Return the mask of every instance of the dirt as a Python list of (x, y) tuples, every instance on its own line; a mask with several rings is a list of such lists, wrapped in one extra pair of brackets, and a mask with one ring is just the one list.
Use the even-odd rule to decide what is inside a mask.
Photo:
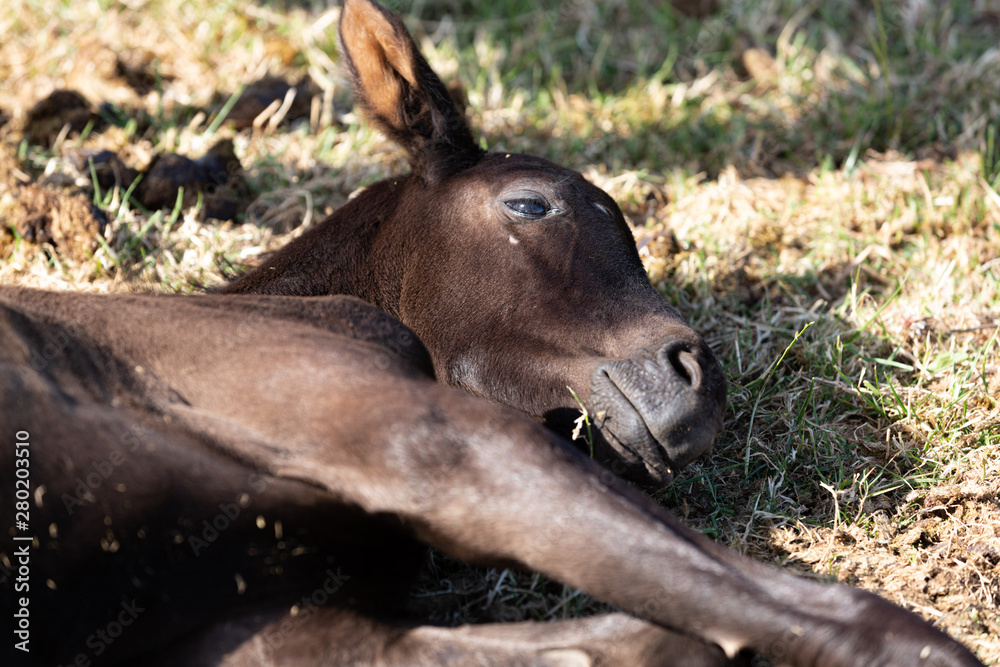
[(265, 122), (270, 122), (274, 119), (286, 123), (310, 116), (311, 110), (311, 101), (319, 92), (319, 88), (306, 74), (296, 84), (291, 84), (284, 77), (270, 76), (264, 77), (246, 87), (237, 101), (227, 115), (226, 120), (232, 127), (241, 130), (253, 127), (256, 121), (258, 127)]
[[(23, 184), (12, 194), (18, 205), (6, 208), (7, 232), (14, 231), (28, 243), (47, 244), (74, 260), (85, 256), (93, 249), (107, 219), (95, 206), (85, 207), (86, 196), (94, 193), (93, 184), (97, 185), (99, 194), (117, 188), (124, 193), (134, 187), (135, 203), (151, 211), (176, 208), (179, 198), (182, 209), (187, 209), (201, 202), (200, 219), (233, 220), (246, 208), (240, 193), (243, 186), (243, 171), (230, 138), (217, 141), (202, 157), (194, 158), (174, 153), (156, 153), (145, 167), (127, 163), (131, 156), (123, 157), (112, 151), (59, 146), (76, 171), (79, 196), (68, 195), (53, 185), (66, 185), (65, 179), (43, 177)], [(79, 91), (60, 89), (38, 101), (30, 108), (19, 127), (10, 129), (7, 139), (10, 144), (19, 143), (20, 137), (31, 144), (48, 148), (82, 133), (100, 133), (107, 125), (102, 115)], [(137, 72), (126, 69), (121, 60), (111, 73), (138, 87)]]
[(55, 90), (48, 96), (38, 101), (28, 112), (24, 125), (24, 138), (32, 144), (48, 147), (53, 145), (58, 137), (81, 133), (88, 127), (100, 126), (101, 119), (93, 105), (76, 90)]
[(8, 238), (12, 229), (23, 241), (47, 246), (64, 257), (78, 263), (85, 262), (96, 249), (107, 223), (107, 216), (82, 194), (66, 194), (35, 183), (30, 183), (13, 189), (13, 201), (6, 212), (9, 221)]
[(185, 156), (173, 153), (156, 155), (140, 182), (136, 193), (138, 201), (148, 209), (155, 210), (175, 207), (180, 195), (182, 209), (187, 209), (197, 204), (199, 198), (203, 196), (202, 219), (234, 220), (242, 207), (235, 195), (240, 186), (242, 178), (242, 166), (235, 154), (232, 139), (224, 139), (215, 144), (200, 158), (195, 160)]
[(108, 150), (74, 150), (69, 153), (78, 172), (85, 174), (92, 170), (92, 176), (96, 178), (96, 183), (102, 192), (107, 192), (116, 187), (123, 191), (128, 189), (136, 180), (140, 174), (137, 170), (130, 167), (116, 154)]
[[(795, 563), (805, 564), (810, 572), (826, 571), (839, 581), (871, 590), (904, 607), (916, 611), (954, 635), (975, 636), (997, 636), (1000, 632), (1000, 622), (995, 613), (1000, 600), (1000, 482), (973, 478), (970, 473), (964, 481), (940, 486), (923, 494), (911, 493), (905, 500), (918, 506), (916, 512), (889, 508), (872, 511), (870, 525), (865, 529), (853, 525), (848, 531), (830, 527), (802, 530), (783, 528), (772, 531), (772, 556), (794, 567)], [(901, 530), (896, 528), (893, 513), (906, 511), (918, 518)]]

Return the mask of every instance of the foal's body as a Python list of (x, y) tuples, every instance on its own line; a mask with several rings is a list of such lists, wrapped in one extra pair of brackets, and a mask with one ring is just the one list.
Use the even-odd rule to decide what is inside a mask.
[[(29, 518), (38, 544), (31, 554), (32, 653), (31, 664), (69, 664), (79, 657), (103, 664), (131, 663), (270, 665), (335, 664), (414, 664), (415, 655), (433, 656), (428, 664), (557, 664), (568, 655), (619, 664), (726, 664), (724, 653), (746, 648), (808, 664), (920, 664), (925, 655), (949, 665), (977, 665), (965, 650), (908, 613), (862, 591), (801, 580), (748, 561), (698, 535), (543, 428), (508, 410), (432, 381), (428, 354), (405, 327), (373, 307), (350, 297), (92, 296), (1, 289), (3, 432), (29, 431), (35, 500)], [(452, 630), (393, 625), (390, 614), (420, 562), (423, 543), (469, 561), (536, 570), (619, 606), (630, 614), (538, 627), (531, 624)], [(115, 620), (130, 622), (113, 642), (101, 639)], [(14, 468), (12, 449), (0, 450), (2, 469)], [(5, 592), (3, 614), (12, 617), (15, 596)]]

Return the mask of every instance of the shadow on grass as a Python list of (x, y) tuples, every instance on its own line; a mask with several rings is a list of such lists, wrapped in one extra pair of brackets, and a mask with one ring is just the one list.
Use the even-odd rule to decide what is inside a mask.
[(770, 275), (765, 286), (748, 290), (724, 278), (715, 283), (660, 284), (661, 292), (706, 335), (724, 366), (729, 382), (729, 407), (724, 430), (711, 453), (685, 470), (670, 489), (649, 490), (657, 499), (684, 517), (691, 525), (738, 550), (775, 554), (766, 543), (768, 529), (782, 525), (835, 526), (843, 520), (863, 523), (877, 510), (892, 514), (911, 501), (905, 497), (914, 489), (926, 489), (941, 478), (941, 465), (924, 451), (931, 443), (925, 434), (910, 434), (904, 424), (907, 407), (901, 395), (918, 382), (913, 360), (901, 342), (879, 333), (873, 317), (863, 328), (843, 316), (848, 304), (861, 292), (884, 304), (895, 298), (892, 289), (876, 281), (866, 281), (855, 265), (845, 264), (828, 271), (844, 278), (838, 289), (825, 275)]

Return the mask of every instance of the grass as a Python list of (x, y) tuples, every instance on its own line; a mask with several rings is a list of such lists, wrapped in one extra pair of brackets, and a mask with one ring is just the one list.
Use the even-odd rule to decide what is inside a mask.
[[(648, 490), (695, 526), (735, 549), (814, 576), (835, 578), (874, 590), (933, 621), (993, 664), (1000, 664), (1000, 511), (997, 499), (1000, 450), (1000, 178), (997, 12), (977, 0), (860, 3), (751, 0), (697, 19), (640, 0), (568, 0), (558, 3), (427, 1), (389, 4), (402, 12), (437, 71), (463, 84), (474, 123), (491, 149), (536, 153), (577, 169), (614, 196), (633, 223), (650, 279), (709, 341), (726, 367), (731, 389), (727, 427), (711, 455), (686, 469), (672, 488)], [(232, 271), (286, 242), (339, 206), (357, 188), (406, 168), (403, 156), (355, 116), (336, 56), (336, 9), (313, 3), (230, 2), (14, 0), (1, 13), (0, 110), (13, 118), (0, 132), (0, 218), (10, 232), (0, 238), (0, 281), (62, 289), (192, 291), (221, 284)], [(73, 162), (81, 150), (109, 149), (139, 171), (164, 151), (198, 157), (223, 138), (232, 138), (243, 170), (245, 208), (231, 221), (205, 220), (198, 199), (159, 211), (143, 210), (126, 187), (97, 190), (90, 166)], [(604, 607), (537, 575), (467, 568), (436, 554), (415, 604), (442, 622), (566, 617)], [(81, 193), (108, 217), (102, 240), (80, 257), (24, 237), (19, 193), (32, 183), (64, 197)], [(227, 122), (226, 102), (267, 72), (295, 81), (307, 73), (317, 86), (313, 112), (299, 121), (236, 131)], [(23, 141), (22, 123), (30, 106), (57, 86), (74, 87), (94, 103), (107, 102), (105, 123), (40, 146)], [(148, 88), (137, 92), (115, 68), (116, 59), (134, 64)]]

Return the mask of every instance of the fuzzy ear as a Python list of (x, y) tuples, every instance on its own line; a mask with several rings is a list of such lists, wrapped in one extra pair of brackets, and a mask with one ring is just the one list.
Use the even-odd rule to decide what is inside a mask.
[(426, 180), (432, 181), (471, 165), (481, 158), (483, 152), (476, 144), (464, 117), (451, 100), (447, 89), (419, 52), (401, 20), (386, 9), (371, 0), (346, 0), (341, 14), (339, 30), (342, 56), (354, 84), (356, 101), (373, 124), (409, 152), (414, 170)]

